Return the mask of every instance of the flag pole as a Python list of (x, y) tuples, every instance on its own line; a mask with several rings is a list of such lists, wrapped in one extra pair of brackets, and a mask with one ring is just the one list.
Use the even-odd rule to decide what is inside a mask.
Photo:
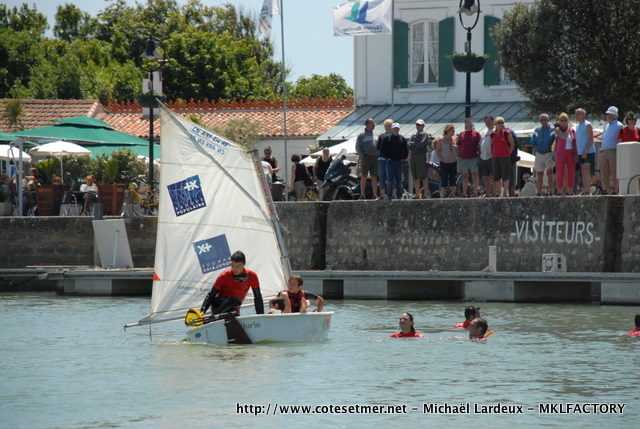
[(394, 29), (395, 9), (394, 0), (391, 0), (391, 13), (392, 11), (391, 20), (391, 34), (392, 38), (391, 57), (391, 113), (390, 117), (394, 119), (394, 113), (395, 107), (394, 102), (395, 66), (395, 56)]
[[(283, 0), (279, 0), (280, 2), (281, 37), (282, 61), (282, 90), (283, 112), (283, 129), (284, 151), (284, 165), (288, 166), (287, 132), (287, 100), (286, 79), (285, 56), (285, 46), (284, 27)], [(288, 183), (288, 173), (289, 169), (285, 166), (284, 177), (286, 182)]]

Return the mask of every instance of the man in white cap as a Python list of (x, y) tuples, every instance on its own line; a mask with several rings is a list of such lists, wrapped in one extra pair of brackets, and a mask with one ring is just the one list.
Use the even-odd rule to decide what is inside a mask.
[(420, 198), (421, 183), (424, 190), (422, 197), (428, 192), (427, 171), (426, 163), (428, 150), (431, 144), (431, 139), (428, 133), (424, 132), (425, 122), (421, 119), (417, 119), (416, 124), (417, 132), (410, 137), (407, 146), (410, 154), (409, 165), (410, 173), (414, 180), (414, 198)]
[(614, 106), (610, 106), (605, 112), (607, 123), (603, 129), (601, 140), (602, 140), (599, 159), (602, 178), (603, 194), (617, 194), (618, 190), (618, 186), (616, 160), (617, 137), (619, 132), (623, 128), (623, 124), (617, 120), (618, 116), (618, 108)]

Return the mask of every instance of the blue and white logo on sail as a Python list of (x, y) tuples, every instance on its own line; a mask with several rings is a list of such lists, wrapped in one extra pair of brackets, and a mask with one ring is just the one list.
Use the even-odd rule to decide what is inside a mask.
[(198, 258), (200, 265), (203, 274), (225, 268), (229, 267), (231, 254), (227, 240), (226, 235), (222, 235), (199, 241), (193, 243), (194, 249)]
[(181, 216), (198, 209), (206, 207), (206, 205), (200, 179), (198, 175), (196, 175), (167, 186), (169, 192), (176, 216)]

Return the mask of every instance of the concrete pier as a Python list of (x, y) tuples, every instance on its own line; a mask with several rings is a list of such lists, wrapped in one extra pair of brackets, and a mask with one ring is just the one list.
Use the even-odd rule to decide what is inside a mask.
[(56, 282), (56, 290), (58, 294), (69, 295), (98, 296), (151, 295), (153, 280), (153, 271), (138, 269), (111, 269), (109, 270), (97, 269), (92, 270), (71, 270), (55, 271), (48, 274), (48, 276), (51, 280)]
[(401, 300), (454, 300), (484, 302), (591, 302), (604, 304), (633, 305), (640, 305), (640, 275), (625, 273), (562, 273), (500, 272), (406, 272), (386, 271), (382, 272), (364, 271), (298, 271), (303, 276), (305, 290), (317, 293), (328, 299), (378, 299)]
[[(640, 273), (592, 273), (472, 272), (348, 271), (295, 271), (304, 278), (304, 289), (319, 294), (328, 299), (391, 300), (421, 301), (426, 300), (450, 300), (482, 302), (586, 302), (617, 305), (640, 305)], [(153, 269), (109, 270), (84, 267), (39, 267), (19, 270), (0, 269), (0, 291), (20, 291), (47, 290), (66, 295), (107, 296), (150, 295), (152, 287)], [(37, 287), (32, 286), (37, 281)]]

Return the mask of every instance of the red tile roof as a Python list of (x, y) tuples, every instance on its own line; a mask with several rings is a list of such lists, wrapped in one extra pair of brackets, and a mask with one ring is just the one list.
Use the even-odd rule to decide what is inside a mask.
[[(283, 112), (281, 103), (261, 100), (257, 101), (220, 101), (216, 102), (192, 100), (188, 102), (166, 102), (167, 107), (187, 118), (193, 115), (209, 127), (223, 127), (233, 118), (249, 118), (262, 124), (259, 134), (262, 137), (284, 137), (283, 122)], [(289, 101), (287, 108), (287, 135), (292, 137), (307, 136), (318, 136), (331, 128), (354, 111), (353, 100), (307, 100)], [(114, 125), (117, 130), (131, 134), (141, 138), (148, 138), (149, 132), (149, 121), (142, 114), (142, 109), (137, 102), (119, 102), (115, 101), (107, 106), (109, 114), (103, 121)], [(160, 126), (159, 121), (154, 121), (154, 135), (158, 137)]]
[[(21, 119), (24, 129), (30, 129), (48, 126), (52, 125), (56, 120), (76, 116), (85, 115), (96, 119), (103, 120), (107, 113), (105, 109), (98, 100), (47, 100), (23, 99), (24, 115)], [(7, 120), (0, 117), (0, 131), (9, 133), (15, 131), (10, 128)], [(0, 112), (4, 112), (4, 104), (11, 99), (0, 99)]]
[[(149, 120), (142, 115), (142, 109), (138, 102), (110, 102), (106, 109), (96, 100), (22, 100), (25, 114), (21, 121), (25, 130), (52, 125), (57, 120), (70, 117), (84, 115), (98, 119), (114, 126), (116, 130), (142, 138), (149, 138)], [(277, 101), (238, 101), (234, 100), (228, 101), (189, 101), (167, 102), (166, 106), (187, 118), (193, 115), (209, 127), (223, 127), (233, 118), (249, 118), (262, 124), (259, 134), (262, 138), (270, 137), (280, 137), (284, 136), (282, 104)], [(354, 111), (353, 100), (320, 99), (288, 101), (287, 112), (287, 135), (294, 137), (306, 136), (313, 137), (321, 135)], [(0, 119), (0, 131), (11, 132), (5, 119)], [(154, 136), (159, 136), (160, 121), (154, 121)], [(0, 102), (0, 113), (8, 100), (3, 98)]]

